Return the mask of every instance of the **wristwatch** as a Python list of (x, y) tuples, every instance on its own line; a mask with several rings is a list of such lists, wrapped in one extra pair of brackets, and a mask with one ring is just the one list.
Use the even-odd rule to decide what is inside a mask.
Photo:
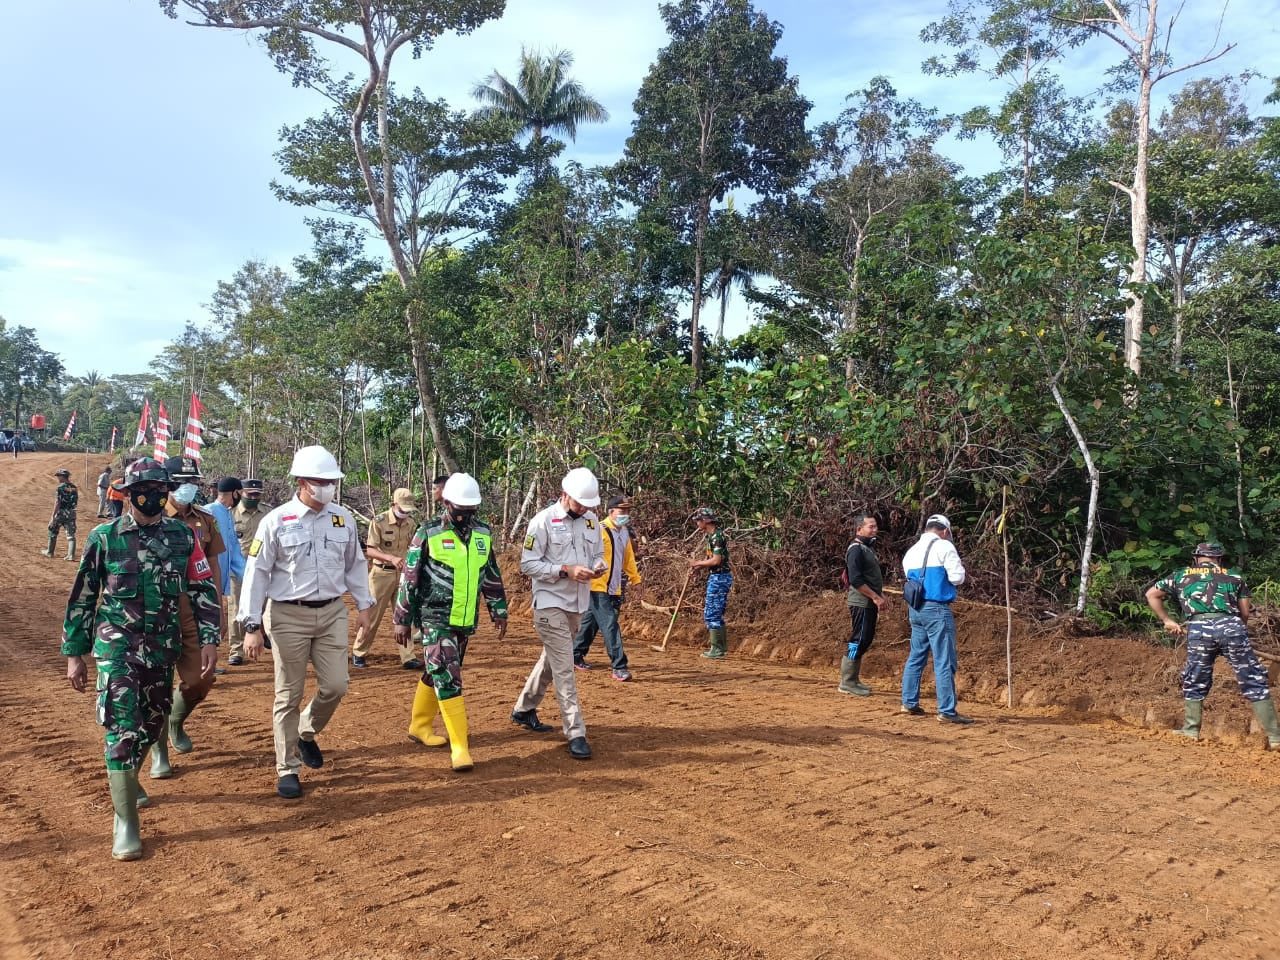
[(567, 571), (567, 567), (565, 565), (561, 565), (559, 572), (559, 579), (567, 579), (569, 575)]
[(259, 632), (262, 628), (261, 622), (247, 621), (242, 624), (243, 629), (245, 633)]

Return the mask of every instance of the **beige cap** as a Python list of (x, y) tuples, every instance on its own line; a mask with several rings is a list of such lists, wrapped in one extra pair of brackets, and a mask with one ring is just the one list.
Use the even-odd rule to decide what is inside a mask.
[(416, 498), (411, 490), (407, 488), (399, 488), (394, 491), (392, 498), (393, 505), (404, 512), (411, 512), (417, 509)]

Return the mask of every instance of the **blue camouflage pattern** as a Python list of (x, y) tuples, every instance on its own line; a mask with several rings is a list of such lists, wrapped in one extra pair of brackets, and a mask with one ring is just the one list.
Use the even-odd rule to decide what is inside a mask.
[(724, 620), (728, 597), (733, 583), (733, 575), (728, 572), (712, 572), (708, 578), (704, 603), (704, 619), (706, 626), (710, 629), (719, 629), (725, 626)]
[(1270, 695), (1267, 672), (1252, 649), (1245, 624), (1237, 617), (1223, 617), (1217, 619), (1194, 621), (1187, 624), (1187, 657), (1182, 676), (1182, 689), (1185, 700), (1205, 700), (1212, 686), (1214, 663), (1219, 654), (1224, 656), (1234, 672), (1242, 695), (1249, 703), (1267, 700)]

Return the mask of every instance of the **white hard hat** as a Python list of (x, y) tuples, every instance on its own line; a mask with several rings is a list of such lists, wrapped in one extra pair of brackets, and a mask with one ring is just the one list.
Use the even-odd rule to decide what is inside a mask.
[(336, 459), (327, 449), (318, 445), (299, 448), (295, 453), (290, 470), (290, 475), (294, 477), (338, 480), (344, 478), (344, 473), (339, 469)]
[(480, 487), (477, 482), (470, 474), (460, 472), (450, 475), (444, 484), (441, 499), (456, 506), (478, 506), (482, 499)]
[(562, 481), (562, 491), (567, 494), (574, 500), (586, 507), (594, 507), (599, 505), (600, 501), (598, 481), (592, 471), (584, 467), (579, 467), (571, 470), (567, 473)]

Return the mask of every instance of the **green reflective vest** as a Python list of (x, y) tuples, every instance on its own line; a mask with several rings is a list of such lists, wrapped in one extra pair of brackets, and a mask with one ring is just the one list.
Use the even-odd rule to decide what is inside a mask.
[(452, 529), (444, 529), (427, 538), (429, 561), (450, 571), (452, 575), (452, 598), (449, 610), (449, 627), (465, 629), (474, 627), (477, 619), (479, 586), (482, 572), (490, 556), (492, 541), (490, 533), (473, 530), (466, 542)]

